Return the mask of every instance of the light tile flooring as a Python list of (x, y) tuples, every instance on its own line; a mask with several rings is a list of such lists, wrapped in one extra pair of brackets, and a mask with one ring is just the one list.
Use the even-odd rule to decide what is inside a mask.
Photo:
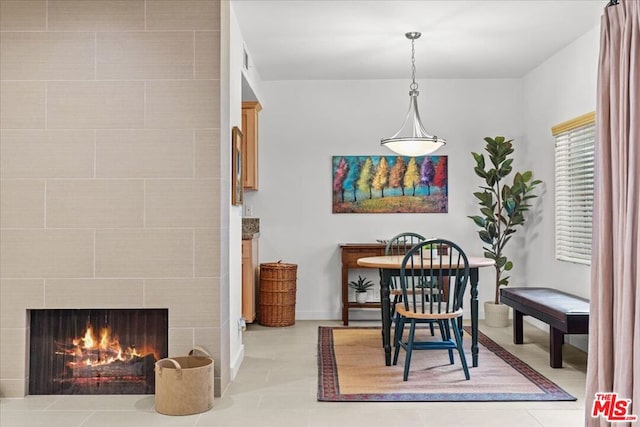
[[(149, 427), (153, 426), (252, 427), (336, 427), (349, 426), (386, 427), (443, 426), (450, 427), (465, 426), (570, 427), (583, 425), (586, 354), (572, 347), (565, 346), (564, 369), (553, 369), (548, 366), (548, 336), (544, 331), (528, 326), (525, 330), (525, 345), (516, 346), (511, 343), (511, 328), (492, 328), (481, 325), (479, 329), (579, 399), (575, 402), (540, 402), (432, 403), (426, 402), (386, 403), (359, 402), (349, 403), (320, 402), (316, 400), (317, 376), (317, 326), (340, 326), (340, 322), (298, 321), (294, 326), (283, 328), (270, 328), (250, 325), (244, 336), (245, 358), (241, 370), (222, 398), (216, 398), (213, 409), (201, 414), (180, 417), (159, 415), (154, 409), (154, 397), (147, 395), (123, 396), (32, 396), (22, 399), (0, 399), (0, 427), (58, 426), (71, 427)], [(351, 322), (352, 326), (372, 324), (364, 322)]]

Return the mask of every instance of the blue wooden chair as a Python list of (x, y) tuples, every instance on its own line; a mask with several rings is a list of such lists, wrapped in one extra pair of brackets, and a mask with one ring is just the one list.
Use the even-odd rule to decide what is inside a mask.
[[(411, 232), (404, 232), (396, 235), (387, 242), (385, 249), (385, 255), (396, 255), (403, 256), (413, 247), (418, 243), (425, 240), (425, 238), (419, 234)], [(402, 292), (399, 285), (399, 277), (391, 277), (391, 281), (389, 285), (390, 291), (390, 297), (394, 297), (391, 303), (391, 317), (394, 318), (395, 309), (395, 305), (402, 300)]]
[[(393, 365), (397, 364), (400, 348), (404, 349), (406, 353), (403, 379), (407, 382), (413, 350), (448, 350), (450, 363), (454, 363), (453, 350), (457, 348), (466, 379), (470, 378), (469, 372), (462, 344), (462, 335), (458, 320), (462, 315), (462, 303), (465, 290), (469, 277), (469, 263), (466, 255), (458, 245), (450, 241), (442, 239), (429, 239), (409, 250), (402, 261), (400, 273), (400, 286), (402, 293), (402, 302), (396, 305), (396, 321), (394, 337), (394, 352)], [(416, 324), (426, 321), (438, 322), (441, 339), (427, 339), (419, 340), (416, 336)], [(408, 335), (405, 340), (404, 328), (407, 323), (409, 327)], [(437, 249), (445, 245), (449, 249), (445, 252)], [(450, 333), (453, 329), (453, 339)]]

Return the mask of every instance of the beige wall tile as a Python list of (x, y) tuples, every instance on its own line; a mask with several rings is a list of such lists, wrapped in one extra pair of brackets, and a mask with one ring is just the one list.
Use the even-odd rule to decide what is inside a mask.
[(4, 32), (0, 40), (0, 72), (4, 80), (80, 80), (93, 79), (95, 75), (95, 34), (79, 32)]
[(220, 79), (220, 31), (209, 32), (211, 31), (203, 32), (195, 32), (195, 79)]
[[(205, 327), (203, 328), (194, 328), (194, 340), (197, 345), (203, 348), (211, 355), (215, 362), (214, 371), (215, 378), (220, 378), (221, 365), (220, 361), (221, 361), (220, 353), (225, 351), (221, 349), (220, 342), (220, 327)], [(220, 395), (217, 389), (218, 384), (216, 384), (216, 389), (215, 394), (216, 396)]]
[(27, 277), (31, 278), (42, 277), (93, 277), (93, 232), (89, 230), (1, 230), (0, 243), (0, 251), (3, 255), (0, 259), (0, 273), (2, 277), (13, 278)]
[(2, 346), (0, 346), (0, 378), (7, 379), (19, 379), (26, 378), (26, 369), (25, 356), (27, 349), (26, 328), (2, 328), (0, 331), (0, 342), (2, 342)]
[[(230, 382), (230, 363), (228, 350), (230, 345), (229, 338), (228, 327), (223, 326), (214, 328), (196, 328), (194, 332), (195, 337), (195, 341), (208, 350), (212, 351), (212, 355), (215, 361), (214, 371), (215, 375), (214, 392), (214, 396), (220, 396)], [(224, 333), (220, 332), (224, 329)]]
[(21, 0), (17, 1), (3, 0), (0, 3), (0, 31), (30, 31), (39, 30), (41, 31), (46, 29), (46, 0)]
[(194, 327), (209, 327), (216, 326), (219, 322), (216, 315), (220, 302), (215, 292), (215, 279), (184, 278), (186, 279), (145, 279), (145, 307), (170, 307), (169, 314), (169, 328)]
[[(216, 288), (215, 292), (216, 292), (220, 301), (230, 301), (229, 286), (229, 282), (228, 277), (223, 276), (218, 279)], [(230, 309), (229, 304), (224, 304), (219, 307), (217, 315), (220, 320), (220, 327), (224, 329), (229, 327), (230, 319)], [(223, 346), (222, 348), (228, 348), (230, 342), (226, 342), (226, 347)], [(223, 337), (228, 340), (230, 338), (227, 336)], [(237, 318), (232, 320), (236, 322)]]
[(25, 328), (27, 325), (27, 319), (26, 308), (44, 308), (44, 279), (1, 279), (0, 284), (0, 328)]
[[(225, 352), (220, 347), (220, 327), (200, 327), (194, 329), (194, 339), (196, 344), (204, 348), (215, 359), (219, 361), (221, 357), (221, 352)], [(219, 367), (214, 368), (217, 376), (219, 373)]]
[(47, 183), (46, 204), (46, 227), (71, 228), (101, 228), (142, 227), (144, 212), (144, 182), (140, 180), (52, 180)]
[(124, 129), (139, 128), (144, 127), (144, 82), (127, 81), (117, 82), (100, 81), (98, 82), (49, 82), (47, 90), (47, 126), (52, 129), (85, 129), (90, 128), (103, 129), (126, 128)]
[(25, 379), (0, 379), (0, 398), (9, 397), (13, 398), (18, 397), (23, 397), (27, 395), (27, 389), (28, 391), (27, 382)]
[(32, 81), (28, 82), (6, 81), (0, 82), (0, 128), (5, 129), (41, 129), (45, 127), (45, 83)]
[(205, 229), (195, 229), (195, 277), (218, 277), (220, 274), (220, 249), (221, 244), (219, 228), (209, 228)]
[(146, 128), (219, 128), (220, 119), (219, 80), (196, 80), (194, 81), (148, 81), (146, 88)]
[[(196, 344), (194, 341), (194, 328), (169, 328), (168, 337), (169, 344), (168, 353), (169, 357), (182, 356), (187, 355), (190, 350), (193, 349)], [(172, 308), (169, 308), (169, 318), (171, 318), (172, 312)]]
[(207, 227), (213, 227), (217, 225), (219, 220), (219, 181), (211, 179), (203, 180), (187, 180), (147, 180), (145, 190), (145, 223), (147, 227), (192, 227), (196, 226)]
[(194, 39), (193, 32), (110, 32), (97, 34), (97, 79), (192, 79), (194, 74)]
[(147, 30), (220, 30), (220, 0), (147, 0), (146, 4)]
[(96, 232), (96, 277), (193, 277), (193, 235), (192, 230), (159, 230), (100, 230)]
[(5, 178), (73, 178), (92, 177), (94, 166), (94, 136), (93, 131), (51, 131), (7, 130), (0, 132), (0, 177)]
[(139, 308), (143, 306), (143, 279), (88, 279), (47, 279), (44, 288), (46, 308), (71, 308), (76, 309), (101, 307), (116, 308)]
[(49, 0), (48, 5), (48, 30), (63, 31), (116, 31), (145, 30), (144, 5), (144, 0), (94, 0), (90, 1), (80, 0)]
[(22, 227), (29, 227), (44, 228), (44, 190), (45, 186), (44, 181), (38, 180), (2, 180), (0, 183), (0, 224), (3, 228)]
[(96, 177), (193, 177), (193, 131), (184, 129), (179, 130), (141, 130), (123, 131), (101, 130), (96, 132)]
[(219, 129), (204, 129), (195, 131), (195, 161), (194, 165), (195, 171), (195, 177), (202, 178), (219, 178), (224, 175), (221, 174), (220, 149), (220, 133)]

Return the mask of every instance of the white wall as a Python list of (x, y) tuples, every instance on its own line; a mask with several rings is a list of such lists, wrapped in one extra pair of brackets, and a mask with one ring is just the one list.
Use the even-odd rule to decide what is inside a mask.
[(590, 291), (590, 266), (559, 261), (555, 260), (554, 199), (554, 139), (551, 133), (551, 127), (562, 122), (595, 110), (597, 74), (599, 46), (599, 27), (596, 27), (539, 66), (523, 78), (524, 98), (525, 139), (531, 148), (527, 161), (535, 170), (538, 177), (544, 181), (546, 190), (539, 210), (538, 225), (527, 245), (533, 256), (528, 257), (528, 286), (549, 286), (588, 298)]
[[(226, 145), (220, 153), (225, 153), (226, 163), (226, 176), (230, 176), (231, 153), (230, 149), (231, 141), (231, 130), (233, 126), (241, 127), (241, 95), (242, 89), (241, 76), (243, 39), (232, 6), (227, 2), (222, 2), (222, 5), (226, 5), (226, 19), (226, 39), (228, 50), (225, 57), (225, 41), (224, 36), (222, 43), (223, 47), (222, 66), (227, 74), (229, 84), (227, 96), (228, 102), (228, 108), (220, 110), (229, 114), (228, 120), (225, 125), (221, 125), (221, 143)], [(238, 327), (238, 321), (241, 316), (241, 266), (242, 256), (241, 251), (242, 207), (230, 205), (230, 187), (223, 205), (228, 207), (229, 223), (229, 239), (228, 243), (229, 251), (229, 309), (230, 347), (230, 373), (232, 381), (242, 362), (244, 351), (242, 340), (242, 334)], [(223, 119), (220, 123), (226, 123)]]
[[(550, 130), (552, 126), (594, 110), (596, 105), (597, 75), (599, 48), (599, 26), (597, 26), (523, 77), (524, 99), (525, 139), (532, 150), (527, 160), (535, 169), (538, 177), (544, 181), (546, 190), (537, 209), (536, 226), (527, 244), (531, 254), (527, 259), (528, 286), (541, 286), (552, 287), (587, 298), (590, 298), (590, 266), (559, 261), (555, 260), (554, 187), (554, 139)], [(568, 342), (586, 351), (588, 346), (585, 334), (569, 337)], [(546, 328), (546, 326), (534, 321), (540, 327)]]
[[(404, 118), (408, 104), (408, 80), (359, 81), (282, 81), (261, 83), (261, 94), (265, 107), (260, 114), (260, 191), (245, 194), (245, 202), (253, 205), (254, 215), (261, 220), (260, 247), (260, 262), (284, 261), (298, 264), (296, 318), (301, 319), (339, 319), (341, 310), (340, 263), (339, 242), (369, 242), (390, 237), (399, 232), (410, 230), (429, 236), (445, 237), (460, 243), (470, 255), (481, 255), (482, 249), (474, 224), (467, 216), (477, 213), (476, 201), (472, 194), (480, 183), (473, 171), (474, 162), (470, 152), (483, 150), (485, 136), (505, 135), (516, 139), (516, 144), (521, 145), (524, 126), (522, 83), (520, 79), (500, 80), (420, 80), (420, 111), (427, 130), (446, 138), (449, 145), (435, 154), (449, 156), (449, 214), (331, 214), (331, 156), (336, 155), (392, 155), (390, 151), (380, 146), (380, 138), (395, 133)], [(490, 299), (493, 291), (491, 268), (481, 271), (479, 301)], [(525, 281), (518, 271), (525, 265), (515, 265), (513, 284)], [(367, 274), (376, 281), (377, 270)]]

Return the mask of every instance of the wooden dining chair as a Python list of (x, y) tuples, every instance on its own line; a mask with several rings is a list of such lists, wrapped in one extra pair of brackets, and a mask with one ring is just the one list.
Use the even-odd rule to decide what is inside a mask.
[[(414, 246), (418, 243), (425, 240), (423, 236), (419, 234), (411, 232), (404, 232), (396, 235), (387, 242), (385, 249), (385, 255), (398, 255), (403, 256)], [(402, 300), (402, 292), (399, 285), (399, 277), (392, 277), (389, 285), (390, 291), (390, 299), (392, 296), (391, 309), (391, 318), (394, 319), (395, 309), (395, 305)]]
[[(454, 363), (453, 350), (457, 348), (466, 380), (471, 379), (462, 345), (462, 335), (458, 320), (462, 315), (462, 303), (465, 290), (469, 277), (469, 261), (463, 250), (455, 243), (442, 239), (427, 239), (420, 245), (416, 245), (407, 252), (402, 262), (400, 272), (400, 286), (403, 300), (396, 305), (396, 323), (394, 337), (394, 350), (393, 365), (397, 364), (400, 348), (404, 349), (406, 353), (403, 379), (407, 382), (413, 350), (448, 350), (450, 364)], [(441, 339), (416, 337), (416, 324), (425, 321), (433, 321), (439, 325)], [(408, 337), (404, 337), (405, 324), (409, 325)], [(437, 250), (444, 245), (448, 247), (447, 252)], [(453, 329), (453, 338), (450, 334)]]

